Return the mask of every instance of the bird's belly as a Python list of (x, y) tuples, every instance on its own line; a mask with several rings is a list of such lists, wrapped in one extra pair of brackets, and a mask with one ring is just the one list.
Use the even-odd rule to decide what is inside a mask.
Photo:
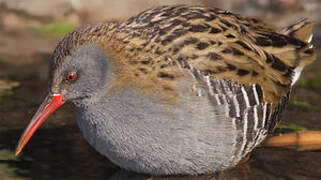
[(77, 116), (80, 128), (88, 142), (99, 152), (121, 167), (133, 171), (152, 174), (194, 174), (209, 173), (221, 170), (234, 165), (246, 155), (240, 151), (242, 135), (242, 132), (236, 129), (231, 120), (225, 117), (224, 106), (218, 106), (214, 107), (204, 98), (187, 99), (174, 106), (152, 100), (130, 91), (108, 98), (105, 103), (92, 107), (82, 109), (78, 107)]

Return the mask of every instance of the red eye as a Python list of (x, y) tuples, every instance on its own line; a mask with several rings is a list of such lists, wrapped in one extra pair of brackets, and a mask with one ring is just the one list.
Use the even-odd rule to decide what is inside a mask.
[(67, 80), (70, 82), (74, 82), (75, 81), (77, 77), (76, 73), (68, 73), (66, 77), (66, 81)]

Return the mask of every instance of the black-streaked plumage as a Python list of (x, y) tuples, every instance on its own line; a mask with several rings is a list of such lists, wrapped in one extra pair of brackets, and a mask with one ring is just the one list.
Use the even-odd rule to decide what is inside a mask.
[(264, 140), (268, 132), (272, 130), (279, 119), (281, 112), (288, 101), (292, 86), (300, 75), (301, 69), (315, 60), (313, 48), (310, 43), (313, 24), (307, 20), (303, 20), (292, 26), (279, 32), (257, 19), (244, 17), (222, 10), (197, 6), (177, 5), (179, 6), (165, 6), (145, 11), (121, 23), (102, 23), (74, 31), (65, 37), (57, 46), (53, 54), (51, 70), (51, 84), (48, 97), (55, 97), (54, 101), (47, 100), (35, 116), (19, 144), (17, 151), (19, 153), (35, 129), (34, 124), (44, 120), (41, 111), (49, 112), (47, 104), (59, 102), (61, 104), (52, 106), (56, 108), (68, 100), (75, 104), (80, 128), (88, 142), (98, 151), (123, 168), (134, 171), (152, 174), (195, 174), (210, 173), (234, 166), (248, 153)]

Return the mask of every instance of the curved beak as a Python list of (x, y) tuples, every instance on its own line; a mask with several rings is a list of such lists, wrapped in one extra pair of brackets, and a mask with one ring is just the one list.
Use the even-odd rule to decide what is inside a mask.
[(46, 119), (49, 115), (53, 113), (56, 109), (65, 103), (65, 101), (63, 101), (63, 98), (64, 94), (55, 94), (53, 95), (48, 95), (38, 109), (36, 113), (31, 120), (29, 124), (25, 130), (22, 136), (20, 137), (15, 153), (16, 156), (20, 153), (23, 148), (27, 143), (31, 137), (40, 126)]

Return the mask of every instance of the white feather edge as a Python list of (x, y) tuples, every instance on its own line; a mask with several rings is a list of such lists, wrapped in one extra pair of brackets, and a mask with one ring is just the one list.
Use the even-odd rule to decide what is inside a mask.
[(311, 34), (308, 40), (308, 43), (311, 43), (313, 38), (313, 34)]
[[(292, 86), (296, 83), (300, 76), (302, 72), (303, 68), (304, 67), (297, 67), (294, 69), (294, 73), (292, 78), (292, 82), (291, 84)], [(308, 43), (311, 43), (313, 38), (313, 34), (311, 34), (308, 40)], [(311, 44), (310, 47), (311, 48), (314, 46)]]
[(294, 73), (292, 79), (292, 83), (291, 84), (292, 86), (296, 83), (300, 76), (303, 69), (303, 67), (297, 67), (294, 69)]

